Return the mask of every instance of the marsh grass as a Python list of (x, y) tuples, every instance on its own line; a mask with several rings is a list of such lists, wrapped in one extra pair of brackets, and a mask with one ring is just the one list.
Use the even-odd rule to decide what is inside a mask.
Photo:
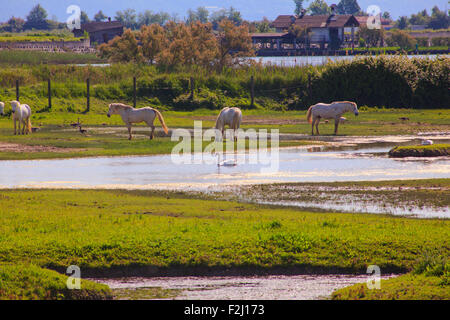
[(85, 273), (91, 270), (103, 270), (103, 274), (108, 274), (108, 270), (145, 267), (172, 268), (182, 268), (187, 272), (193, 268), (249, 268), (255, 272), (279, 267), (294, 270), (320, 270), (328, 272), (362, 272), (370, 264), (379, 265), (385, 273), (413, 270), (418, 255), (423, 252), (448, 254), (447, 240), (449, 236), (449, 220), (419, 220), (378, 215), (331, 213), (314, 213), (296, 209), (193, 198), (184, 194), (167, 192), (80, 190), (9, 190), (1, 193), (0, 210), (0, 255), (2, 262), (15, 263), (31, 263), (44, 267), (60, 270), (72, 264), (80, 266)]
[(69, 290), (67, 287), (67, 276), (58, 273), (54, 271), (44, 269), (32, 264), (6, 264), (0, 263), (0, 300), (97, 300), (112, 299), (112, 295), (110, 289), (105, 285), (85, 280), (81, 280), (81, 290)]

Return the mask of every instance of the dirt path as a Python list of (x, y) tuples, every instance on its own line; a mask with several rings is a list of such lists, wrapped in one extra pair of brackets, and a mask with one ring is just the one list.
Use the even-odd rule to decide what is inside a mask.
[(51, 146), (33, 145), (25, 145), (21, 144), (11, 143), (0, 142), (0, 152), (30, 152), (34, 153), (41, 152), (67, 153), (73, 152), (84, 151), (84, 149), (66, 148), (60, 148)]

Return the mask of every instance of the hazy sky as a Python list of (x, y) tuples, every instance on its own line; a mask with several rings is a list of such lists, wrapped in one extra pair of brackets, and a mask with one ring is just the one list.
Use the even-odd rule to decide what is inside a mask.
[[(0, 21), (5, 21), (12, 16), (17, 16), (25, 18), (28, 13), (33, 6), (39, 3), (48, 11), (49, 18), (56, 17), (60, 21), (66, 21), (69, 15), (66, 12), (67, 7), (72, 4), (79, 5), (81, 9), (87, 12), (90, 18), (101, 9), (108, 16), (114, 17), (116, 11), (128, 8), (132, 8), (139, 12), (144, 10), (161, 11), (165, 11), (171, 14), (176, 12), (181, 19), (186, 16), (187, 9), (194, 9), (200, 6), (206, 7), (211, 11), (232, 6), (241, 12), (244, 18), (250, 20), (257, 20), (261, 19), (265, 16), (272, 20), (279, 14), (289, 14), (293, 12), (295, 6), (293, 0), (189, 0), (185, 1), (181, 0), (76, 0), (0, 0)], [(420, 10), (426, 9), (430, 12), (432, 7), (436, 5), (442, 10), (449, 8), (448, 0), (359, 0), (360, 7), (365, 9), (370, 5), (378, 5), (382, 11), (389, 11), (394, 18), (404, 15), (408, 15), (416, 13)], [(326, 0), (327, 4), (338, 3), (338, 0)], [(306, 2), (307, 6), (312, 0)]]

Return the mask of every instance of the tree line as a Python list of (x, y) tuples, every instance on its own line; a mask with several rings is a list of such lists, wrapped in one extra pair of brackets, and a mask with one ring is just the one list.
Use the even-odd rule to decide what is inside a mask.
[(234, 65), (239, 63), (239, 57), (248, 57), (254, 55), (248, 26), (244, 24), (239, 26), (229, 19), (222, 19), (215, 31), (211, 22), (204, 23), (197, 21), (189, 23), (170, 21), (163, 26), (157, 23), (142, 26), (137, 32), (127, 28), (121, 37), (117, 36), (106, 44), (100, 45), (98, 49), (100, 56), (114, 62), (128, 62), (153, 64), (170, 69), (187, 66), (197, 66), (209, 69), (221, 70), (225, 67)]

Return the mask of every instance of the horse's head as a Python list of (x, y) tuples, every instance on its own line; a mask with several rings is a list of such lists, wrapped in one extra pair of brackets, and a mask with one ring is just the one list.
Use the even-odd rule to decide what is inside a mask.
[(353, 107), (353, 108), (352, 112), (353, 111), (356, 117), (357, 116), (359, 115), (359, 111), (356, 103), (352, 103)]
[(107, 115), (110, 119), (111, 115), (115, 114), (116, 110), (116, 106), (115, 104), (111, 104), (110, 103), (109, 108)]
[(18, 101), (11, 101), (12, 113), (14, 114), (18, 108), (19, 108), (20, 104)]
[(2, 102), (0, 102), (0, 115), (4, 115), (4, 103)]

